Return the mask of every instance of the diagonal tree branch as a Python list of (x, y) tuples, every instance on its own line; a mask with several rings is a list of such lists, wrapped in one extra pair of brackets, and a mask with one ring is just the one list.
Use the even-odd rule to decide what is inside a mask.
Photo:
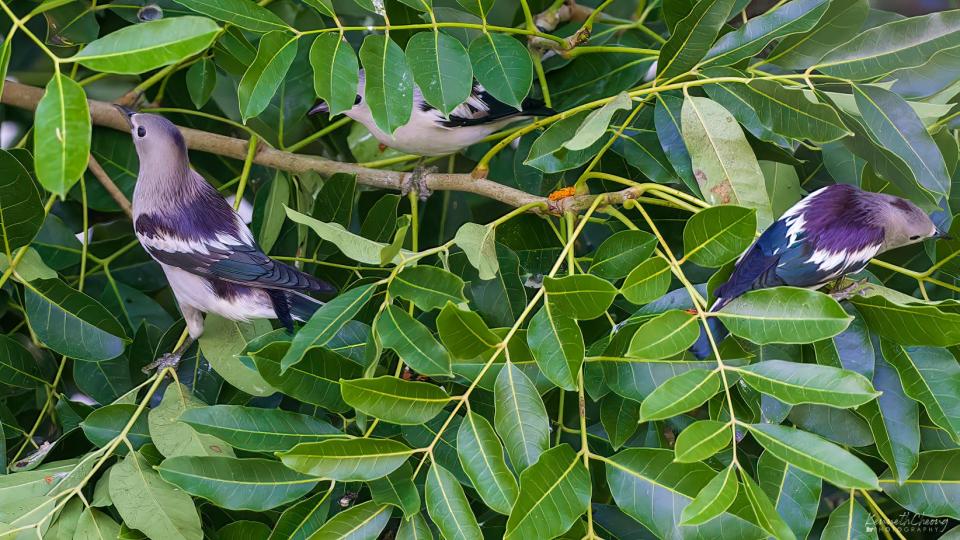
[[(598, 195), (580, 195), (553, 201), (486, 179), (475, 179), (469, 174), (456, 174), (435, 173), (427, 175), (427, 186), (432, 190), (460, 191), (477, 194), (516, 207), (541, 202), (550, 213), (579, 212), (586, 210)], [(400, 190), (401, 182), (408, 173), (367, 168), (355, 164), (333, 161), (321, 157), (287, 152), (264, 146), (256, 154), (254, 162), (261, 165), (294, 173), (316, 172), (324, 176), (340, 173), (355, 174), (359, 184), (386, 189)], [(218, 134), (179, 126), (189, 149), (242, 160), (247, 156), (248, 141)], [(1, 101), (5, 105), (34, 111), (43, 94), (43, 89), (11, 81), (5, 81)], [(91, 118), (94, 125), (125, 131), (129, 129), (125, 119), (110, 103), (88, 99)], [(630, 188), (622, 191), (608, 193), (604, 204), (617, 204), (637, 196)]]

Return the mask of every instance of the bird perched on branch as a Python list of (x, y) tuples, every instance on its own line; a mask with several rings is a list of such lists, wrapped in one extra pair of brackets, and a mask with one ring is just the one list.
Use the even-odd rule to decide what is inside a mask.
[(160, 264), (174, 293), (187, 326), (189, 338), (176, 350), (146, 368), (175, 366), (188, 348), (204, 331), (203, 313), (214, 313), (232, 320), (243, 321), (258, 318), (277, 319), (292, 332), (294, 319), (307, 320), (323, 304), (305, 293), (332, 293), (336, 290), (325, 282), (266, 256), (259, 247), (242, 219), (218, 192), (190, 167), (185, 141), (177, 126), (161, 116), (140, 113), (118, 106), (127, 120), (139, 158), (139, 173), (132, 202), (135, 233), (144, 249)]
[[(794, 205), (766, 230), (741, 256), (728, 280), (715, 291), (716, 299), (710, 311), (718, 311), (740, 295), (753, 290), (784, 285), (799, 287), (815, 288), (861, 270), (879, 253), (932, 238), (945, 237), (923, 211), (911, 202), (896, 196), (864, 191), (851, 185), (837, 184), (816, 191)], [(702, 327), (700, 337), (690, 349), (697, 358), (705, 358), (712, 353), (706, 331)], [(707, 323), (717, 344), (727, 335), (727, 329), (713, 316)], [(839, 296), (847, 296), (850, 290), (841, 290)]]
[[(536, 116), (548, 116), (556, 113), (539, 101), (531, 98), (522, 101), (521, 109), (517, 109), (496, 99), (476, 81), (466, 101), (457, 107), (446, 118), (439, 110), (427, 103), (418, 86), (413, 87), (413, 107), (409, 121), (395, 130), (392, 135), (379, 128), (365, 99), (365, 73), (360, 69), (358, 86), (354, 106), (343, 114), (364, 125), (382, 145), (410, 154), (422, 156), (440, 156), (455, 153), (478, 142), (514, 122)], [(420, 195), (429, 193), (423, 182), (424, 169), (418, 167), (410, 181), (415, 182)], [(327, 103), (321, 102), (309, 111), (310, 115), (329, 111)]]

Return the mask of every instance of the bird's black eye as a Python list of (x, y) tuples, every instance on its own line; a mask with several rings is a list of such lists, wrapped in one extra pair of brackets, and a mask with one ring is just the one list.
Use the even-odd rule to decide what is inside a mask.
[(913, 241), (918, 240), (922, 237), (918, 236), (920, 235), (910, 236), (909, 240)]
[(146, 133), (146, 131), (145, 127), (141, 126), (140, 125), (137, 129), (137, 134), (140, 138), (145, 137)]

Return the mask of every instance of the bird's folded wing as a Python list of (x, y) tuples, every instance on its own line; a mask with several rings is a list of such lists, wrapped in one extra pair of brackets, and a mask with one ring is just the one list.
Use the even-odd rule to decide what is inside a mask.
[(441, 122), (447, 127), (460, 127), (493, 123), (508, 118), (524, 115), (544, 115), (555, 114), (552, 110), (548, 109), (540, 102), (529, 98), (523, 102), (520, 110), (496, 99), (479, 84), (475, 84), (473, 90), (466, 101), (451, 111), (449, 118)]
[(265, 255), (254, 242), (220, 233), (214, 238), (203, 240), (182, 240), (161, 235), (147, 236), (138, 234), (143, 246), (158, 262), (181, 269), (200, 276), (220, 279), (231, 282), (260, 288), (297, 290), (321, 292), (331, 292), (332, 288), (325, 283), (286, 264), (276, 261)]

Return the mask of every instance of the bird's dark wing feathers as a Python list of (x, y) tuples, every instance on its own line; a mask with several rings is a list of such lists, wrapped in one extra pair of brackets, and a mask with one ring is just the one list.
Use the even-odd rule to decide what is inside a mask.
[[(542, 102), (532, 98), (528, 98), (523, 101), (519, 110), (496, 99), (479, 84), (475, 84), (473, 90), (467, 100), (451, 112), (448, 119), (443, 120), (442, 124), (447, 127), (461, 127), (486, 124), (499, 121), (508, 118), (522, 116), (540, 116), (556, 114), (553, 110), (546, 107)], [(425, 101), (423, 107), (433, 109)]]
[(151, 216), (140, 216), (135, 225), (137, 235), (144, 247), (154, 259), (164, 264), (182, 269), (196, 275), (259, 288), (305, 291), (326, 293), (333, 292), (332, 287), (312, 276), (265, 255), (252, 239), (243, 234), (220, 233), (213, 237), (197, 237), (184, 239), (178, 231), (164, 220)]

